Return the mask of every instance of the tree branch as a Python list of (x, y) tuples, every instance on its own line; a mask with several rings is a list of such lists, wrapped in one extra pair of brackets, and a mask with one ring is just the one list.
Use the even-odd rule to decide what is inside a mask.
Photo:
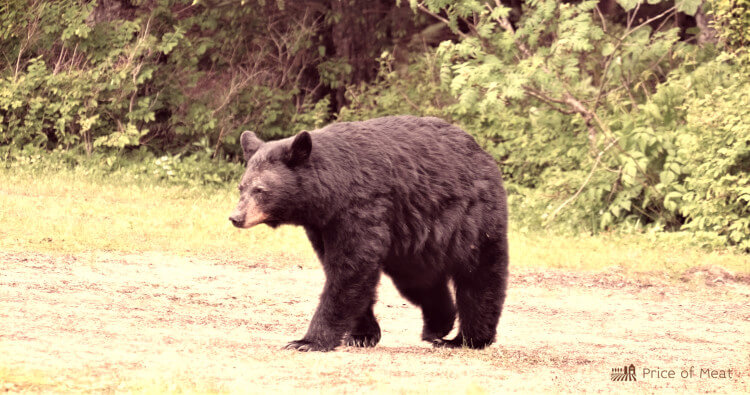
[(604, 153), (617, 143), (618, 139), (614, 139), (601, 151), (597, 154), (596, 159), (593, 166), (584, 182), (575, 193), (558, 207), (553, 212), (548, 218), (544, 226), (548, 226), (554, 219), (562, 209), (577, 198), (585, 187), (590, 181), (595, 171), (599, 164)]
[[(496, 18), (496, 20), (501, 27), (507, 32), (512, 35), (515, 35), (515, 30), (510, 22), (506, 17), (501, 18)], [(514, 42), (519, 49), (524, 55), (527, 58), (531, 57), (532, 55), (529, 49), (524, 43), (514, 39)], [(496, 7), (503, 7), (500, 0), (495, 0)], [(489, 4), (486, 4), (486, 6), (491, 12), (492, 10)]]
[(645, 21), (639, 25), (631, 29), (630, 30), (631, 20), (628, 21), (628, 30), (624, 33), (622, 37), (618, 38), (618, 41), (613, 50), (612, 54), (607, 57), (607, 61), (600, 82), (597, 96), (593, 106), (594, 111), (597, 108), (603, 93), (604, 85), (608, 79), (607, 76), (611, 63), (614, 58), (614, 55), (622, 45), (624, 41), (629, 35), (654, 20), (656, 20), (676, 10), (675, 5), (660, 14)]
[[(421, 3), (418, 3), (417, 6), (419, 10), (433, 17), (434, 18), (439, 20), (449, 26), (451, 25), (450, 21), (431, 11)], [(463, 38), (467, 38), (470, 37), (466, 34), (457, 29), (455, 30), (456, 34)]]

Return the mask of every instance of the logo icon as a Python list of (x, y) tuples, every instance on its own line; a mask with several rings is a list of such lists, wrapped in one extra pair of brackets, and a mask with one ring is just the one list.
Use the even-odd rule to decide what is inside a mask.
[(625, 366), (621, 368), (613, 368), (611, 374), (611, 381), (636, 381), (635, 367), (632, 363), (630, 366)]

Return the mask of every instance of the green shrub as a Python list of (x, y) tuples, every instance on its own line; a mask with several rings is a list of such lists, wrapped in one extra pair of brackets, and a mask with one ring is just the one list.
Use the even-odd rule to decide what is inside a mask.
[(337, 115), (339, 121), (361, 120), (390, 115), (407, 114), (423, 116), (446, 116), (444, 109), (445, 105), (453, 100), (450, 96), (440, 89), (440, 83), (435, 54), (430, 52), (414, 55), (406, 68), (396, 64), (393, 54), (389, 52), (383, 52), (379, 59), (380, 66), (376, 80), (370, 84), (363, 83), (353, 86), (349, 86), (346, 92), (347, 98), (350, 104), (341, 109)]
[(717, 31), (719, 36), (725, 44), (731, 48), (735, 48), (739, 50), (746, 50), (750, 43), (750, 0), (710, 0), (707, 2), (710, 9), (710, 13), (713, 17), (713, 26)]
[[(444, 41), (435, 52), (438, 71), (428, 67), (430, 54), (412, 61), (406, 72), (394, 73), (386, 62), (379, 82), (365, 90), (353, 88), (354, 96), (368, 99), (354, 100), (348, 114), (374, 115), (407, 112), (411, 101), (422, 113), (439, 115), (462, 125), (497, 159), (508, 181), (508, 190), (521, 227), (551, 226), (578, 231), (595, 232), (612, 229), (627, 231), (690, 231), (710, 245), (737, 245), (747, 251), (750, 238), (748, 223), (748, 131), (750, 127), (748, 82), (750, 74), (741, 56), (721, 55), (711, 43), (700, 47), (679, 41), (678, 29), (665, 22), (657, 31), (647, 24), (618, 24), (596, 13), (594, 1), (566, 4), (550, 0), (528, 2), (520, 20), (513, 26), (508, 19), (510, 9), (467, 0), (412, 2), (413, 6), (440, 16), (457, 32), (460, 24), (467, 26), (458, 41)], [(700, 2), (682, 1), (665, 13), (667, 23), (676, 10), (695, 13)], [(621, 2), (629, 17), (635, 12), (638, 1)], [(430, 91), (437, 77), (441, 83), (438, 91)], [(407, 92), (424, 92), (413, 96)]]
[(266, 138), (278, 138), (322, 124), (329, 116), (329, 100), (324, 96), (315, 102), (310, 92), (302, 92), (297, 80), (309, 62), (318, 62), (322, 56), (312, 41), (315, 21), (307, 17), (267, 26), (266, 19), (279, 12), (276, 5), (263, 6), (265, 12), (259, 14), (256, 7), (200, 6), (186, 0), (160, 0), (152, 2), (136, 2), (129, 8), (116, 2), (44, 1), (14, 1), (0, 4), (0, 50), (5, 56), (0, 61), (0, 153), (6, 160), (27, 145), (49, 149), (82, 146), (86, 152), (124, 152), (144, 146), (155, 153), (184, 156), (211, 148), (211, 157), (238, 158), (240, 150), (237, 139), (242, 130), (253, 129)]
[(208, 191), (212, 188), (226, 188), (226, 184), (235, 184), (244, 171), (244, 164), (213, 158), (210, 150), (198, 151), (189, 155), (156, 155), (144, 147), (126, 152), (94, 152), (88, 155), (81, 149), (64, 149), (60, 146), (52, 151), (31, 146), (27, 146), (15, 152), (14, 160), (5, 162), (5, 168), (13, 172), (44, 175), (59, 172), (73, 172), (93, 179), (114, 179), (125, 184), (144, 184), (161, 183)]
[(684, 191), (678, 190), (675, 194), (675, 205), (686, 219), (683, 229), (714, 235), (726, 243), (737, 245), (742, 249), (750, 252), (750, 67), (737, 64), (737, 60), (730, 57), (722, 57), (703, 66), (684, 78), (687, 85), (697, 79), (709, 82), (712, 88), (707, 91), (693, 90), (684, 104), (686, 125), (677, 138), (676, 162), (685, 163)]

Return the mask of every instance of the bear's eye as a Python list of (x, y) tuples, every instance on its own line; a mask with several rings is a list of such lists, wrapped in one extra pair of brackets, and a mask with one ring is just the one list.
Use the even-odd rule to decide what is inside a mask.
[(266, 192), (266, 188), (262, 186), (255, 186), (251, 189), (251, 193), (254, 194), (261, 194)]

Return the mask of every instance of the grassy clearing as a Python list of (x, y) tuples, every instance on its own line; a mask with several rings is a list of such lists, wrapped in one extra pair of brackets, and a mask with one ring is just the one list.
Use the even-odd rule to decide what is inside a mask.
[(114, 251), (132, 253), (147, 251), (160, 251), (183, 255), (217, 255), (229, 258), (262, 258), (272, 256), (278, 260), (293, 256), (305, 263), (315, 258), (303, 231), (290, 227), (282, 227), (275, 231), (263, 225), (244, 232), (231, 226), (227, 218), (236, 203), (237, 194), (235, 188), (197, 190), (151, 182), (129, 181), (120, 184), (117, 179), (96, 177), (74, 171), (64, 171), (49, 175), (29, 175), (5, 171), (0, 174), (0, 244), (3, 249), (10, 250), (74, 253), (89, 251)]
[[(319, 265), (302, 229), (285, 226), (275, 230), (263, 225), (246, 231), (232, 228), (227, 218), (238, 197), (233, 184), (222, 188), (188, 188), (161, 183), (142, 177), (118, 177), (98, 175), (84, 169), (20, 172), (17, 168), (0, 172), (0, 249), (14, 251), (40, 251), (58, 253), (77, 253), (89, 251), (112, 251), (130, 253), (157, 251), (181, 255), (209, 255), (229, 260), (246, 259), (270, 261), (276, 264), (295, 264), (308, 267)], [(729, 251), (707, 251), (691, 244), (688, 239), (660, 234), (606, 235), (560, 235), (553, 232), (512, 230), (510, 234), (512, 265), (516, 267), (600, 270), (618, 266), (627, 272), (664, 271), (675, 274), (694, 266), (717, 265), (738, 272), (750, 272), (750, 256)]]

